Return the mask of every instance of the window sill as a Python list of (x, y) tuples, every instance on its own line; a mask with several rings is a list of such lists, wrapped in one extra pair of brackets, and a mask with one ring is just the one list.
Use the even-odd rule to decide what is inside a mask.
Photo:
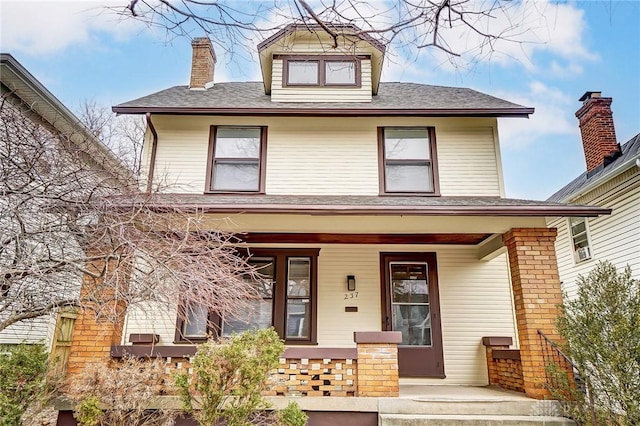
[(396, 197), (404, 196), (409, 197), (439, 197), (442, 195), (438, 192), (380, 192), (378, 196), (385, 197), (383, 196)]
[(204, 191), (204, 195), (266, 195), (265, 191)]

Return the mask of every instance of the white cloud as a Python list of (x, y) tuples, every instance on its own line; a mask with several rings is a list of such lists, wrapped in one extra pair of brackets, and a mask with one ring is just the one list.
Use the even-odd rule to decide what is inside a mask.
[(526, 149), (534, 141), (553, 136), (565, 136), (569, 140), (579, 139), (579, 129), (577, 120), (572, 112), (577, 109), (575, 99), (563, 93), (559, 89), (548, 86), (540, 82), (533, 82), (529, 84), (527, 93), (499, 93), (498, 96), (519, 104), (535, 108), (535, 112), (529, 120), (515, 119), (500, 119), (500, 137), (501, 145), (516, 149)]
[(108, 33), (119, 40), (129, 38), (139, 23), (129, 19), (122, 20), (116, 13), (105, 11), (104, 6), (124, 6), (126, 1), (118, 0), (86, 0), (82, 1), (2, 1), (1, 29), (1, 51), (14, 52), (18, 51), (26, 54), (35, 55), (56, 53), (68, 48), (79, 45), (85, 45), (96, 42), (96, 32)]
[[(480, 15), (471, 23), (481, 32), (501, 36), (488, 44), (481, 35), (471, 31), (467, 25), (457, 25), (450, 29), (442, 29), (441, 33), (449, 49), (457, 53), (462, 53), (462, 58), (453, 58), (440, 50), (432, 50), (432, 54), (437, 61), (457, 69), (470, 63), (490, 61), (504, 65), (518, 64), (532, 71), (543, 71), (548, 67), (544, 62), (543, 54), (550, 54), (556, 63), (556, 68), (561, 67), (571, 71), (579, 68), (579, 63), (598, 59), (598, 55), (590, 51), (586, 46), (583, 36), (587, 29), (583, 11), (574, 4), (566, 4), (545, 0), (524, 0), (520, 2), (500, 3), (502, 7), (493, 10), (490, 18)], [(475, 1), (468, 4), (472, 7), (487, 6), (486, 2)]]

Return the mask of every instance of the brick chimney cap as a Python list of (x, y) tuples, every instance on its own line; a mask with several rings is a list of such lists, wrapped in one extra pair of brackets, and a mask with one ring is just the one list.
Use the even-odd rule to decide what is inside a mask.
[(599, 91), (587, 91), (579, 100), (579, 101), (584, 102), (592, 98), (600, 98), (601, 96), (601, 92)]
[(194, 39), (193, 37), (191, 44), (194, 45), (201, 45), (205, 44), (208, 45), (212, 45), (211, 40), (207, 37), (195, 37)]

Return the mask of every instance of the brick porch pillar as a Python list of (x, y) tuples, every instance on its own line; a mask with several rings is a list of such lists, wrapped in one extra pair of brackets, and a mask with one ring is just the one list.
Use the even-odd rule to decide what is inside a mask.
[(554, 340), (560, 340), (555, 328), (555, 322), (558, 312), (557, 308), (562, 302), (562, 297), (557, 266), (554, 243), (557, 232), (555, 228), (515, 228), (502, 235), (508, 251), (520, 348), (525, 394), (530, 397), (540, 399), (550, 394), (545, 388), (545, 368), (541, 343), (537, 332), (538, 328)]
[(399, 393), (399, 382), (397, 345), (402, 342), (402, 332), (383, 331), (381, 332), (354, 332), (354, 339), (357, 345), (357, 396), (368, 397), (397, 397)]
[[(103, 299), (109, 301), (102, 304), (99, 308), (92, 302), (87, 303), (80, 311), (76, 320), (72, 336), (72, 340), (67, 367), (67, 376), (70, 377), (80, 372), (89, 364), (107, 361), (111, 359), (111, 345), (120, 345), (122, 336), (124, 321), (124, 312), (126, 308), (123, 304), (118, 305), (110, 299), (108, 289), (102, 286), (102, 281), (85, 274), (80, 293), (81, 300), (88, 300), (93, 292), (101, 292)], [(101, 271), (104, 264), (104, 261), (97, 261), (86, 266), (88, 270)], [(99, 318), (95, 312), (108, 312), (111, 317), (115, 315), (119, 320), (114, 322), (114, 318)]]

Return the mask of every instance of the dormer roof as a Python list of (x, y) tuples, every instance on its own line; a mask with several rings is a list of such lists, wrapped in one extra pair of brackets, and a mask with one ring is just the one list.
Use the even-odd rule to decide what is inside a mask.
[(317, 53), (323, 53), (329, 55), (367, 55), (371, 56), (372, 76), (372, 93), (377, 95), (385, 52), (385, 44), (375, 38), (365, 31), (352, 24), (327, 24), (326, 28), (316, 24), (302, 24), (298, 23), (288, 25), (259, 44), (258, 50), (264, 86), (265, 94), (271, 94), (273, 54), (308, 54), (310, 46), (320, 46), (323, 51)]

